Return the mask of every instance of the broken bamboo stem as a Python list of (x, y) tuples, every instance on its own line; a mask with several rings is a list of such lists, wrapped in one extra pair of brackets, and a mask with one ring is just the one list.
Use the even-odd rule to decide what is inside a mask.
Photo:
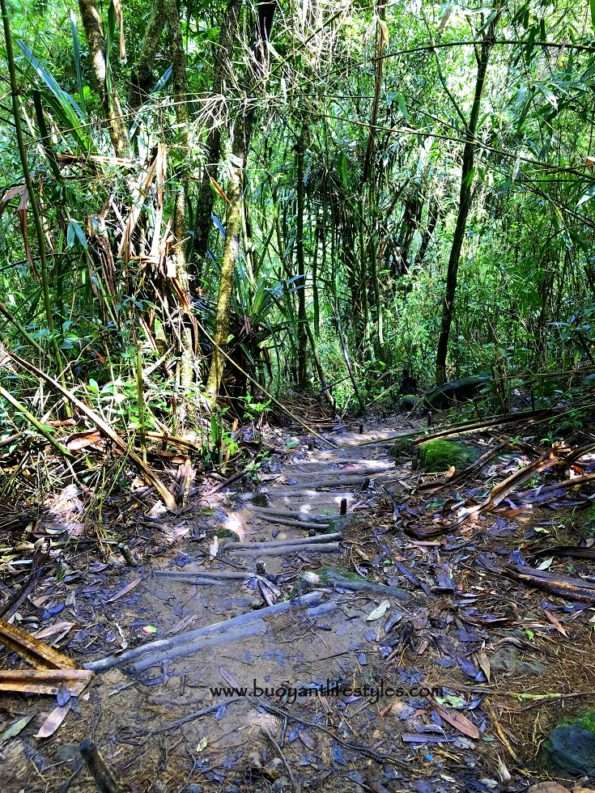
[(309, 552), (322, 553), (334, 553), (340, 551), (340, 546), (339, 542), (331, 542), (329, 543), (315, 543), (309, 544), (305, 543), (275, 546), (267, 545), (263, 547), (258, 547), (259, 543), (251, 543), (233, 550), (236, 552), (247, 553), (255, 553), (263, 555), (271, 555)]
[(189, 642), (176, 645), (165, 650), (159, 650), (144, 657), (130, 666), (130, 670), (136, 673), (144, 671), (167, 660), (192, 655), (206, 649), (232, 643), (266, 633), (267, 626), (263, 619), (259, 619), (244, 625), (240, 625), (221, 634), (206, 638), (201, 637)]
[(196, 638), (224, 632), (235, 626), (271, 616), (276, 616), (295, 608), (317, 605), (321, 599), (321, 592), (314, 591), (291, 600), (285, 601), (260, 609), (243, 613), (234, 617), (196, 629), (178, 634), (168, 639), (159, 639), (131, 649), (117, 655), (112, 655), (84, 664), (84, 668), (97, 672), (102, 672), (115, 666), (120, 666), (148, 652), (159, 649), (166, 650), (177, 644), (183, 644)]
[(264, 549), (270, 548), (275, 549), (281, 549), (289, 546), (302, 545), (307, 545), (340, 541), (343, 535), (339, 532), (333, 532), (335, 533), (321, 534), (305, 538), (301, 537), (293, 539), (288, 539), (267, 541), (246, 543), (236, 542), (227, 543), (223, 546), (223, 550)]
[[(285, 517), (295, 519), (296, 511), (283, 510), (267, 507), (261, 507), (254, 505), (250, 505), (250, 511), (269, 517), (275, 516), (280, 517)], [(316, 515), (300, 512), (296, 513), (301, 517), (301, 522), (305, 522), (321, 525), (328, 525), (329, 520), (329, 516)]]
[(90, 738), (85, 738), (79, 745), (80, 752), (89, 770), (95, 781), (97, 789), (102, 793), (122, 793), (122, 789), (115, 778), (96, 746)]
[(268, 522), (282, 525), (294, 528), (306, 529), (321, 528), (326, 528), (331, 525), (328, 523), (319, 523), (307, 521), (293, 520), (295, 519), (280, 517), (270, 516), (267, 518)]

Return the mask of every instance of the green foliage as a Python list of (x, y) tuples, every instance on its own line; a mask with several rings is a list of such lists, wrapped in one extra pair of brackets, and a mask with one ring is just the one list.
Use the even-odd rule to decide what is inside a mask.
[[(429, 6), (424, 18), (404, 4), (388, 4), (381, 28), (386, 41), (381, 75), (375, 53), (378, 20), (372, 7), (353, 2), (337, 17), (336, 4), (323, 1), (304, 13), (289, 5), (274, 21), (267, 70), (254, 81), (253, 20), (249, 4), (243, 4), (239, 28), (227, 61), (218, 63), (227, 1), (179, 7), (180, 20), (168, 20), (149, 42), (142, 40), (154, 7), (145, 0), (131, 0), (123, 9), (127, 62), (118, 62), (120, 30), (114, 3), (99, 5), (107, 67), (105, 89), (119, 98), (130, 151), (122, 161), (114, 157), (103, 87), (97, 85), (84, 26), (70, 3), (12, 3), (11, 17), (28, 158), (42, 213), (50, 261), (48, 276), (55, 330), (52, 336), (42, 307), (38, 258), (29, 209), (18, 190), (23, 180), (6, 101), (0, 113), (0, 295), (17, 323), (0, 318), (1, 342), (29, 357), (56, 342), (64, 358), (66, 378), (111, 422), (127, 429), (187, 426), (204, 445), (206, 462), (223, 465), (239, 452), (229, 425), (232, 414), (260, 424), (271, 406), (250, 378), (282, 398), (294, 389), (298, 367), (298, 296), (306, 299), (308, 380), (313, 393), (329, 392), (340, 412), (372, 404), (388, 410), (412, 408), (418, 395), (397, 393), (402, 370), (412, 371), (421, 390), (432, 385), (446, 274), (459, 202), (464, 131), (472, 104), (477, 66), (474, 46), (459, 43), (479, 39), (490, 15), (482, 5)], [(505, 4), (484, 90), (476, 143), (472, 201), (463, 244), (448, 355), (449, 379), (485, 371), (493, 374), (489, 408), (529, 407), (578, 398), (591, 387), (564, 373), (593, 364), (594, 324), (592, 229), (595, 223), (592, 97), (595, 80), (591, 21), (579, 3), (554, 7), (532, 0), (513, 8)], [(243, 183), (242, 231), (238, 238), (228, 353), (249, 376), (227, 367), (228, 408), (207, 416), (203, 391), (211, 350), (195, 319), (212, 335), (226, 220), (232, 134), (250, 107), (251, 137)], [(183, 130), (177, 122), (171, 28), (177, 22), (185, 48), (189, 122)], [(208, 257), (198, 262), (192, 249), (206, 164), (213, 198)], [(129, 102), (129, 89), (147, 47), (152, 50), (141, 106)], [(299, 196), (304, 197), (303, 242), (306, 278), (297, 277), (297, 219)], [(582, 414), (572, 413), (546, 429), (552, 441), (581, 427)], [(192, 337), (191, 383), (180, 374), (185, 334)], [(167, 152), (159, 184), (149, 173), (159, 145)], [(185, 195), (183, 230), (175, 241), (175, 208), (178, 195)], [(303, 170), (298, 172), (296, 143), (305, 128)], [(176, 260), (176, 241), (188, 258), (185, 273)], [(212, 131), (221, 135), (221, 151), (211, 154)], [(476, 417), (476, 406), (468, 405), (460, 416)], [(121, 243), (130, 223), (130, 250)], [(439, 455), (429, 465), (448, 465)], [(41, 119), (32, 92), (39, 92)]]

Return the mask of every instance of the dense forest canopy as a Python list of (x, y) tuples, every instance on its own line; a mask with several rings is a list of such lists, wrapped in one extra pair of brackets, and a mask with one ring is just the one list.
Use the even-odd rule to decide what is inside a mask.
[(218, 404), (238, 415), (302, 388), (322, 394), (340, 409), (363, 409), (372, 402), (394, 404), (399, 394), (472, 373), (492, 374), (505, 402), (514, 384), (593, 364), (595, 155), (593, 143), (594, 3), (502, 2), (485, 3), (275, 1), (255, 3), (160, 0), (53, 2), (2, 0), (4, 35), (0, 127), (0, 284), (0, 336), (6, 355), (0, 382), (13, 400), (0, 403), (4, 418), (33, 396), (39, 417), (69, 415), (72, 392), (110, 422), (134, 429), (196, 426)]

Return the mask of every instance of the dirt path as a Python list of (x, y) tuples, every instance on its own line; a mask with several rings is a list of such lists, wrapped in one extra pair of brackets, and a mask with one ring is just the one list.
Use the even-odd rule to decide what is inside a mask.
[[(396, 432), (394, 422), (368, 428), (365, 435), (350, 431), (332, 437), (338, 448), (308, 448), (305, 441), (255, 493), (226, 491), (214, 516), (206, 520), (198, 504), (185, 519), (193, 533), (168, 554), (140, 567), (90, 565), (83, 575), (67, 574), (37, 595), (40, 605), (64, 604), (63, 620), (72, 614), (79, 626), (67, 648), (77, 662), (97, 672), (85, 695), (65, 703), (70, 712), (55, 736), (43, 742), (24, 735), (2, 748), (11, 770), (5, 789), (93, 791), (95, 785), (81, 763), (77, 744), (87, 736), (94, 740), (125, 789), (132, 791), (268, 790), (417, 791), (496, 791), (502, 782), (494, 778), (495, 755), (505, 751), (506, 734), (496, 754), (482, 702), (480, 658), (487, 634), (476, 607), (502, 606), (492, 588), (479, 593), (479, 577), (464, 588), (446, 580), (454, 562), (465, 566), (466, 553), (459, 540), (452, 545), (448, 569), (439, 556), (438, 542), (412, 544), (425, 572), (435, 570), (437, 585), (431, 588), (417, 570), (403, 566), (399, 545), (376, 516), (386, 488), (395, 493), (408, 470), (395, 466), (386, 437)], [(508, 790), (526, 790), (522, 778), (507, 785)], [(23, 711), (18, 700), (11, 713)], [(41, 711), (39, 697), (32, 704)]]

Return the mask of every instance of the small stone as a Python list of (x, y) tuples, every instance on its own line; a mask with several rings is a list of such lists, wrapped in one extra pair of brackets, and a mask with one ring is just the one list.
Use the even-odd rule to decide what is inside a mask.
[(545, 671), (545, 667), (540, 661), (522, 659), (518, 649), (510, 646), (506, 646), (497, 650), (490, 658), (491, 671), (512, 673), (521, 675), (523, 674), (540, 675)]
[(302, 576), (303, 581), (310, 586), (318, 586), (320, 583), (320, 576), (312, 571), (305, 571)]
[(595, 774), (595, 733), (581, 725), (580, 722), (561, 725), (553, 729), (546, 745), (546, 750), (552, 764), (556, 767), (576, 776), (590, 776)]
[(527, 793), (569, 793), (568, 789), (555, 782), (543, 782), (532, 786), (528, 789)]

